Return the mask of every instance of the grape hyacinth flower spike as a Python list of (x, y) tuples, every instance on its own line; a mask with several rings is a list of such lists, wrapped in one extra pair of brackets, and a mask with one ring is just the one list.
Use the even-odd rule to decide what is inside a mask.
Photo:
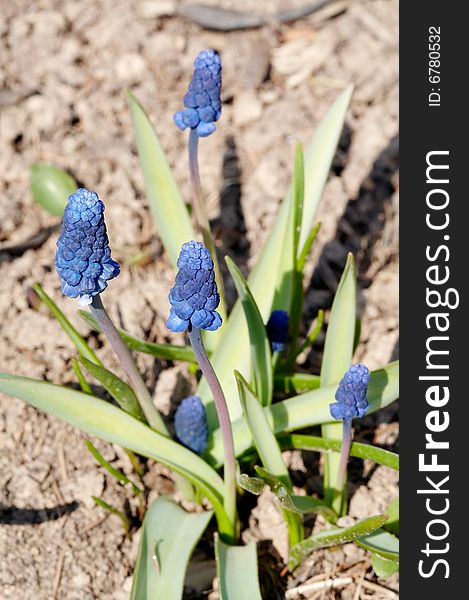
[(216, 130), (215, 122), (221, 117), (221, 103), (220, 99), (222, 66), (219, 55), (212, 49), (200, 51), (194, 62), (194, 73), (184, 100), (185, 109), (174, 114), (174, 122), (183, 131), (187, 128), (194, 130), (199, 137), (207, 137)]
[(222, 325), (222, 319), (216, 310), (220, 300), (215, 279), (214, 265), (208, 249), (201, 242), (191, 241), (183, 244), (177, 263), (179, 268), (174, 285), (169, 294), (171, 308), (166, 327), (175, 332), (187, 331), (199, 366), (211, 390), (218, 417), (224, 450), (224, 506), (230, 521), (231, 530), (226, 540), (231, 543), (235, 542), (237, 535), (236, 491), (236, 467), (232, 429), (226, 400), (218, 378), (208, 358), (201, 336), (201, 330), (214, 331)]
[(176, 436), (184, 445), (200, 455), (205, 451), (208, 445), (208, 428), (205, 410), (201, 400), (198, 396), (192, 395), (182, 400), (175, 414), (175, 424)]
[[(198, 149), (199, 137), (207, 137), (216, 130), (215, 122), (221, 117), (221, 101), (220, 96), (222, 67), (219, 55), (212, 49), (200, 51), (194, 62), (194, 73), (184, 100), (185, 109), (175, 113), (173, 118), (175, 123), (181, 130), (190, 129), (188, 149), (190, 174), (194, 213), (199, 228), (205, 245), (209, 250), (213, 261), (217, 279), (221, 282), (220, 272), (217, 259), (215, 246), (204, 204), (198, 162)], [(221, 300), (220, 311), (223, 317), (226, 313), (223, 297), (223, 291), (220, 287)]]
[(150, 426), (164, 435), (168, 433), (159, 413), (154, 406), (151, 397), (130, 353), (104, 308), (100, 295), (107, 287), (107, 282), (118, 275), (120, 271), (120, 265), (112, 259), (104, 216), (104, 204), (95, 192), (80, 188), (69, 197), (64, 213), (62, 228), (57, 242), (56, 259), (56, 269), (61, 282), (62, 294), (72, 298), (78, 298), (81, 305), (90, 305), (91, 312), (109, 341), (131, 381), (139, 403)]
[(357, 364), (351, 366), (345, 374), (341, 381), (335, 394), (336, 402), (330, 405), (330, 414), (335, 419), (343, 421), (343, 436), (340, 462), (336, 486), (336, 490), (342, 490), (345, 480), (346, 467), (350, 449), (352, 434), (351, 422), (354, 417), (363, 417), (368, 409), (369, 405), (367, 398), (367, 390), (370, 378), (370, 373), (368, 368), (362, 364)]
[(69, 196), (65, 211), (61, 230), (57, 243), (56, 262), (56, 269), (60, 279), (62, 294), (72, 298), (78, 298), (81, 305), (91, 304), (92, 298), (103, 291), (108, 286), (107, 281), (119, 275), (120, 267), (116, 261), (112, 260), (104, 217), (104, 205), (95, 192), (80, 187), (76, 192)]
[(215, 278), (214, 265), (209, 252), (201, 242), (191, 241), (183, 244), (177, 263), (179, 269), (174, 286), (170, 291), (169, 298), (171, 305), (170, 314), (166, 326), (174, 332), (191, 331), (192, 327), (214, 331), (221, 326), (222, 320), (216, 309), (220, 301)]
[(288, 334), (289, 316), (287, 312), (283, 310), (274, 310), (271, 314), (266, 326), (267, 333), (273, 352), (282, 352), (285, 348)]

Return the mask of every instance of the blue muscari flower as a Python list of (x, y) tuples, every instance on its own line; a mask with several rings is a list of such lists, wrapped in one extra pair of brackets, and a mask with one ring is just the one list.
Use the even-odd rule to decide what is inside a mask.
[(197, 396), (189, 396), (180, 403), (175, 415), (175, 428), (177, 437), (184, 445), (200, 455), (205, 451), (208, 445), (208, 429), (205, 410), (200, 398)]
[(266, 326), (267, 334), (273, 350), (274, 352), (282, 352), (285, 348), (288, 333), (289, 317), (287, 312), (283, 310), (274, 310), (269, 319)]
[(216, 309), (220, 301), (215, 278), (214, 265), (207, 248), (201, 242), (191, 241), (183, 244), (177, 263), (179, 270), (176, 276), (175, 283), (169, 294), (169, 300), (172, 305), (167, 323), (168, 328), (176, 332), (191, 331), (192, 327), (213, 331), (221, 326), (222, 320)]
[(174, 114), (174, 121), (181, 130), (188, 128), (195, 129), (199, 137), (206, 137), (216, 130), (215, 122), (221, 117), (221, 102), (220, 98), (221, 82), (221, 73), (222, 69), (219, 55), (213, 50), (209, 49), (200, 52), (194, 62), (194, 73), (188, 90), (184, 98), (185, 109)]
[(341, 381), (335, 395), (336, 403), (330, 404), (330, 413), (334, 419), (342, 419), (345, 421), (350, 420), (355, 417), (363, 417), (367, 410), (369, 405), (366, 395), (370, 377), (369, 369), (364, 364), (357, 364), (350, 367)]
[(68, 203), (65, 208), (62, 228), (57, 242), (56, 259), (56, 269), (61, 281), (61, 289), (63, 294), (72, 298), (79, 298), (82, 304), (91, 304), (92, 297), (103, 291), (107, 286), (107, 281), (117, 276), (121, 270), (118, 263), (112, 260), (104, 217), (104, 205), (95, 192), (81, 188), (68, 197)]

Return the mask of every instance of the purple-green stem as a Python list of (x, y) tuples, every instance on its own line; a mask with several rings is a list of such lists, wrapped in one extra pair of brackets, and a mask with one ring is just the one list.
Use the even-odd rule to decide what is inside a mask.
[(202, 339), (200, 329), (193, 327), (189, 334), (189, 338), (200, 368), (206, 379), (212, 393), (218, 417), (224, 449), (224, 483), (225, 487), (224, 496), (224, 507), (233, 528), (233, 540), (228, 541), (236, 542), (237, 521), (236, 500), (236, 466), (233, 437), (231, 423), (228, 408), (224, 394), (217, 376), (208, 358)]
[(169, 438), (169, 434), (160, 414), (155, 407), (150, 394), (137, 368), (133, 358), (129, 350), (122, 340), (121, 336), (111, 320), (103, 304), (99, 294), (94, 296), (90, 306), (90, 310), (113, 349), (129, 378), (143, 412), (151, 428)]
[[(352, 420), (343, 420), (343, 428), (342, 443), (340, 455), (340, 460), (335, 488), (336, 492), (343, 497), (345, 496), (345, 492), (344, 488), (346, 481), (346, 471), (349, 458), (352, 436)], [(342, 505), (345, 503), (342, 500)]]
[(220, 295), (220, 305), (218, 309), (223, 319), (226, 315), (224, 298), (221, 275), (217, 258), (215, 244), (211, 232), (209, 222), (207, 217), (203, 200), (198, 161), (198, 142), (199, 138), (194, 128), (190, 130), (188, 149), (189, 147), (189, 168), (192, 190), (193, 204), (196, 221), (202, 234), (204, 243), (210, 252), (214, 264), (216, 281), (217, 281)]

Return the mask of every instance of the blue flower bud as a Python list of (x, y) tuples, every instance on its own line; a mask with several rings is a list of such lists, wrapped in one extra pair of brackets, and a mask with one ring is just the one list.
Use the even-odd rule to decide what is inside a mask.
[(170, 314), (166, 326), (174, 332), (190, 331), (193, 327), (212, 331), (217, 329), (222, 325), (222, 320), (216, 309), (220, 301), (215, 278), (214, 265), (207, 248), (201, 242), (191, 241), (183, 244), (177, 263), (179, 270), (176, 276), (175, 284), (168, 295), (171, 306)]
[(337, 419), (350, 420), (355, 417), (363, 417), (367, 410), (369, 405), (366, 395), (370, 377), (369, 369), (364, 364), (357, 364), (350, 367), (341, 381), (335, 395), (336, 403), (330, 404), (330, 411), (332, 418)]
[(72, 298), (79, 298), (83, 304), (91, 303), (92, 297), (103, 291), (107, 286), (107, 281), (117, 276), (121, 270), (118, 263), (112, 260), (104, 217), (104, 205), (96, 193), (81, 188), (69, 196), (67, 205), (65, 209), (62, 227), (57, 243), (56, 258), (56, 269), (61, 281), (61, 289), (63, 294)]
[(185, 109), (174, 114), (174, 123), (182, 130), (189, 128), (194, 129), (199, 137), (206, 137), (216, 130), (215, 122), (221, 117), (221, 103), (220, 99), (221, 81), (221, 73), (222, 69), (219, 55), (213, 50), (209, 49), (199, 53), (194, 62), (194, 73), (187, 93), (184, 98)]
[(200, 398), (197, 396), (189, 396), (180, 403), (175, 415), (175, 427), (177, 438), (188, 448), (200, 455), (205, 451), (208, 445), (208, 428), (206, 418), (205, 410)]
[(267, 334), (274, 352), (282, 352), (285, 348), (288, 334), (289, 318), (288, 313), (283, 310), (274, 310), (269, 319), (266, 326)]

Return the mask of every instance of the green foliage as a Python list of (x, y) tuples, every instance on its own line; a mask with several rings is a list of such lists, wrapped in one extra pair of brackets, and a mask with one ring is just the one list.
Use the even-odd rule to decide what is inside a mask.
[(55, 166), (43, 163), (36, 163), (31, 167), (30, 180), (30, 188), (34, 201), (44, 208), (50, 214), (62, 217), (67, 201), (68, 197), (76, 191), (77, 185), (74, 179), (67, 173), (63, 170)]
[[(326, 336), (321, 371), (321, 386), (337, 385), (351, 365), (354, 346), (356, 317), (357, 285), (356, 281), (357, 277), (354, 258), (350, 253), (333, 302)], [(344, 514), (346, 501), (343, 489), (336, 489), (336, 483), (339, 467), (340, 455), (334, 453), (325, 456), (324, 471), (324, 482), (325, 498), (338, 514)], [(339, 439), (342, 434), (342, 423), (323, 425), (322, 433), (325, 438)]]
[(376, 531), (385, 523), (388, 518), (387, 515), (377, 515), (360, 521), (351, 527), (345, 528), (334, 528), (316, 533), (298, 544), (291, 550), (288, 566), (292, 570), (298, 567), (305, 558), (315, 550), (321, 549), (349, 542), (355, 541)]
[[(178, 361), (194, 363), (196, 362), (195, 356), (190, 346), (182, 346), (167, 344), (162, 344), (146, 342), (135, 337), (123, 330), (119, 330), (120, 335), (128, 348), (137, 351), (165, 360)], [(100, 332), (101, 330), (96, 320), (91, 313), (83, 310), (78, 310), (79, 315), (88, 325), (92, 330)]]
[[(257, 450), (262, 461), (268, 472), (273, 474), (282, 484), (288, 491), (292, 491), (293, 487), (289, 474), (277, 442), (259, 400), (255, 396), (247, 383), (240, 373), (235, 373), (238, 384), (239, 392), (244, 414), (252, 435)], [(293, 545), (303, 539), (303, 529), (301, 521), (298, 516), (283, 512), (288, 529), (290, 545)]]
[(114, 399), (121, 408), (135, 418), (145, 423), (147, 422), (134, 391), (131, 387), (106, 368), (96, 364), (81, 356), (79, 360), (88, 372), (99, 381), (101, 382), (103, 386)]
[(256, 543), (252, 541), (248, 544), (244, 546), (231, 546), (226, 544), (215, 534), (215, 553), (217, 565), (217, 572), (219, 583), (220, 600), (246, 600), (246, 591), (249, 590), (249, 600), (262, 600), (259, 584), (257, 566)]
[(161, 496), (154, 501), (148, 509), (144, 519), (134, 574), (130, 600), (154, 600), (158, 598), (166, 600), (180, 600), (183, 596), (185, 574), (193, 549), (206, 528), (212, 516), (211, 512), (188, 513), (166, 496)]
[[(253, 379), (255, 394), (263, 406), (267, 406), (271, 403), (273, 391), (273, 384), (271, 351), (270, 344), (263, 321), (257, 306), (244, 277), (238, 268), (229, 257), (226, 257), (226, 263), (235, 284), (245, 315), (249, 333), (251, 356), (251, 371)], [(239, 379), (237, 376), (238, 386), (239, 391)]]

